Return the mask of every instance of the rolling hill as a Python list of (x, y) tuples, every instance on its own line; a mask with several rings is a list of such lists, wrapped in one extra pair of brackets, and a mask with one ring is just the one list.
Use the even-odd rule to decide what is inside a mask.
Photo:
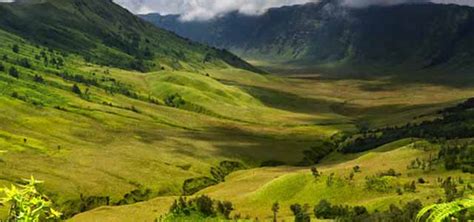
[[(459, 151), (461, 147), (470, 152), (474, 143), (470, 133), (473, 113), (468, 98), (472, 97), (474, 88), (413, 81), (408, 84), (388, 78), (362, 79), (336, 79), (313, 75), (278, 75), (266, 74), (230, 53), (185, 39), (141, 20), (109, 0), (24, 0), (14, 3), (0, 3), (0, 187), (24, 183), (23, 179), (32, 176), (45, 182), (37, 186), (63, 215), (62, 219), (74, 221), (154, 221), (167, 212), (175, 199), (184, 194), (190, 198), (202, 195), (233, 203), (236, 209), (231, 215), (251, 218), (270, 219), (270, 205), (275, 201), (281, 201), (281, 219), (291, 220), (290, 203), (314, 204), (324, 198), (336, 204), (361, 204), (372, 213), (401, 205), (418, 198), (424, 205), (445, 198), (439, 178), (456, 177), (456, 188), (468, 195), (472, 193), (472, 175), (466, 167), (471, 161), (469, 153)], [(382, 191), (366, 189), (366, 176), (391, 186)], [(438, 153), (439, 159), (426, 170), (415, 160), (427, 162)], [(345, 148), (362, 141), (368, 143), (369, 148), (362, 150)], [(315, 182), (310, 170), (313, 165), (322, 171), (322, 176)], [(8, 204), (0, 206), (0, 219), (4, 218), (11, 210)], [(362, 168), (351, 180), (347, 179), (356, 164)], [(416, 182), (417, 190), (405, 186), (422, 177), (427, 183)], [(450, 132), (448, 138), (437, 138), (437, 133)], [(373, 138), (381, 138), (389, 144), (374, 143)], [(403, 175), (393, 175), (390, 167)], [(433, 126), (434, 130), (424, 130), (425, 126)], [(452, 78), (462, 82), (469, 82), (462, 78)]]
[(250, 60), (262, 61), (268, 64), (280, 64), (281, 68), (293, 67), (297, 70), (322, 71), (331, 73), (368, 74), (394, 74), (423, 72), (436, 73), (466, 74), (473, 71), (472, 58), (474, 51), (473, 43), (474, 8), (463, 6), (426, 3), (393, 5), (384, 7), (376, 6), (361, 8), (351, 8), (340, 5), (339, 1), (322, 1), (322, 2), (271, 9), (262, 15), (250, 16), (235, 12), (206, 21), (181, 21), (178, 15), (161, 16), (157, 14), (142, 15), (141, 17), (161, 27), (193, 40), (228, 49)]

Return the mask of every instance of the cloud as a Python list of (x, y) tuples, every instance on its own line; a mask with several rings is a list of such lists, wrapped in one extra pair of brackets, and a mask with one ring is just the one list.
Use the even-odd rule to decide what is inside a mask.
[(454, 4), (461, 5), (474, 6), (474, 0), (343, 0), (343, 4), (350, 7), (366, 7), (374, 5), (387, 5), (385, 6), (394, 5), (408, 3), (422, 3), (429, 2), (441, 4)]
[[(183, 20), (207, 20), (227, 13), (233, 11), (238, 11), (244, 14), (251, 14), (251, 15), (264, 13), (268, 9), (274, 7), (279, 7), (287, 5), (303, 4), (311, 2), (317, 2), (320, 0), (113, 0), (117, 3), (127, 8), (132, 12), (142, 14), (156, 12), (163, 15), (170, 14), (180, 14)], [(365, 7), (373, 5), (391, 5), (407, 3), (431, 2), (445, 4), (453, 4), (474, 6), (474, 0), (341, 0), (346, 6), (353, 7)]]
[(142, 14), (144, 13), (157, 12), (161, 14), (181, 14), (183, 20), (207, 20), (224, 14), (233, 11), (238, 11), (244, 14), (259, 14), (263, 13), (268, 9), (274, 7), (279, 7), (287, 5), (303, 4), (310, 2), (315, 2), (320, 0), (171, 0), (114, 0), (119, 4), (127, 8), (133, 12)]

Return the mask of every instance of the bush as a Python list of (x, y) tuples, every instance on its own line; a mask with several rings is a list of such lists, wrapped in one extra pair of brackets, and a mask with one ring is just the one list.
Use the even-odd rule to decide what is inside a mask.
[(26, 68), (31, 69), (32, 67), (31, 63), (30, 62), (27, 58), (23, 58), (17, 61), (18, 66), (19, 65)]
[(50, 220), (58, 220), (62, 214), (58, 211), (52, 208), (52, 203), (49, 198), (39, 192), (36, 188), (36, 186), (43, 182), (37, 181), (32, 176), (30, 180), (24, 180), (28, 183), (19, 187), (13, 185), (10, 189), (6, 188), (0, 189), (0, 193), (4, 193), (6, 196), (0, 200), (1, 205), (9, 206), (10, 208), (7, 221), (15, 221), (36, 222)]
[(173, 94), (166, 97), (164, 101), (167, 106), (178, 108), (186, 104), (185, 100), (178, 94), (176, 93), (177, 94)]
[(309, 205), (305, 204), (306, 205), (302, 206), (299, 204), (294, 204), (290, 206), (290, 210), (291, 210), (295, 218), (295, 222), (310, 222), (311, 220), (310, 215), (308, 211), (309, 209)]
[(391, 184), (390, 178), (389, 177), (369, 176), (370, 177), (366, 177), (366, 187), (369, 191), (370, 190), (381, 192), (386, 192), (390, 191), (393, 187)]
[(13, 77), (18, 79), (20, 74), (19, 72), (15, 67), (11, 67), (9, 70), (9, 75)]
[(39, 75), (35, 75), (34, 77), (34, 81), (38, 83), (44, 83), (44, 81), (43, 77)]
[(330, 204), (327, 200), (323, 199), (314, 207), (314, 213), (317, 218), (324, 219), (329, 219), (334, 218), (333, 216), (331, 202)]
[[(227, 220), (230, 219), (230, 214), (234, 210), (232, 202), (227, 201), (220, 201), (211, 199), (209, 196), (203, 195), (186, 201), (186, 198), (181, 197), (173, 203), (164, 221), (193, 221), (193, 219), (197, 220), (197, 218), (222, 218)], [(184, 219), (183, 217), (189, 217), (188, 219)]]
[(18, 45), (16, 44), (15, 43), (12, 47), (12, 51), (15, 53), (19, 53), (20, 49)]
[(78, 85), (76, 84), (75, 83), (72, 87), (72, 92), (78, 95), (81, 95), (82, 93)]
[(233, 161), (224, 161), (220, 162), (218, 167), (211, 167), (210, 173), (216, 181), (221, 182), (225, 181), (225, 177), (231, 173), (235, 171), (240, 170), (245, 168), (243, 164), (239, 162)]
[(230, 213), (234, 210), (233, 205), (231, 202), (227, 201), (218, 201), (217, 204), (217, 212), (224, 216), (225, 219), (230, 219)]
[(210, 186), (215, 185), (218, 183), (217, 181), (208, 177), (199, 177), (197, 178), (191, 178), (184, 181), (183, 186), (183, 194), (186, 195), (191, 195), (201, 190)]

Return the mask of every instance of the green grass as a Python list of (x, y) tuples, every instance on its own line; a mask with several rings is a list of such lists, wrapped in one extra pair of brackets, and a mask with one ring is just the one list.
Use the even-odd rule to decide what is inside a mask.
[[(14, 65), (20, 72), (20, 78), (16, 79), (0, 71), (0, 150), (7, 152), (1, 156), (0, 186), (17, 182), (32, 175), (46, 182), (41, 188), (59, 205), (69, 201), (76, 201), (82, 196), (109, 196), (114, 203), (135, 189), (152, 189), (152, 196), (162, 196), (169, 201), (169, 196), (180, 196), (182, 183), (185, 179), (210, 175), (209, 169), (224, 160), (240, 161), (250, 168), (258, 167), (262, 161), (279, 160), (293, 165), (301, 160), (303, 151), (321, 140), (340, 132), (354, 132), (359, 124), (380, 126), (405, 123), (424, 113), (431, 119), (435, 110), (454, 104), (473, 94), (474, 88), (449, 88), (433, 85), (387, 86), (385, 80), (335, 80), (304, 78), (288, 78), (271, 75), (262, 75), (242, 70), (214, 65), (198, 71), (172, 71), (168, 70), (144, 73), (87, 63), (82, 57), (72, 54), (64, 58), (66, 66), (59, 68), (45, 65), (34, 58), (44, 50), (49, 57), (64, 57), (56, 51), (51, 52), (17, 36), (0, 31), (0, 56), (7, 55), (10, 59), (1, 62), (8, 69)], [(273, 192), (280, 193), (286, 209), (288, 204), (295, 201), (310, 201), (315, 188), (311, 184), (307, 169), (284, 167), (272, 169), (267, 168), (238, 172), (230, 176), (228, 181), (202, 192), (232, 200), (242, 213), (265, 218)], [(150, 206), (143, 202), (143, 209), (136, 210), (137, 205), (118, 207), (128, 212), (116, 214), (124, 218), (141, 212), (147, 219), (166, 212), (168, 201)], [(188, 104), (178, 109), (163, 105), (165, 97), (178, 92)], [(59, 76), (64, 71), (90, 79), (97, 79), (97, 86), (65, 80)], [(117, 92), (111, 93), (104, 89), (118, 85), (138, 95), (136, 97)], [(369, 200), (371, 206), (385, 206), (397, 198), (386, 197), (379, 200)], [(340, 196), (332, 196), (328, 193), (316, 193), (335, 201), (343, 200), (343, 193), (351, 190), (345, 185)], [(16, 59), (27, 58), (33, 64), (31, 69), (17, 66)], [(114, 217), (116, 208), (102, 208), (98, 211), (105, 217)], [(280, 189), (285, 186), (300, 187), (291, 196)], [(70, 89), (76, 83), (87, 96), (78, 96)], [(348, 160), (369, 164), (373, 154), (366, 154), (364, 159)], [(20, 45), (20, 53), (16, 54), (10, 49), (14, 43)], [(34, 75), (41, 75), (46, 83), (33, 82)], [(368, 91), (367, 86), (379, 85), (378, 91)], [(334, 169), (344, 175), (353, 163), (348, 164), (345, 170)], [(403, 151), (401, 158), (417, 153)], [(239, 199), (237, 192), (243, 192), (243, 198)], [(335, 161), (345, 159), (338, 156)], [(328, 172), (333, 169), (327, 166)]]
[[(263, 220), (270, 220), (272, 215), (271, 206), (277, 200), (281, 206), (280, 219), (291, 219), (290, 205), (294, 203), (306, 203), (314, 205), (324, 198), (334, 203), (353, 205), (364, 205), (371, 211), (388, 209), (390, 204), (402, 205), (407, 202), (418, 198), (425, 204), (432, 204), (445, 195), (437, 180), (438, 176), (444, 178), (449, 176), (456, 178), (461, 177), (465, 179), (466, 183), (474, 183), (472, 176), (458, 171), (447, 172), (439, 165), (432, 171), (427, 173), (420, 170), (407, 170), (406, 166), (416, 158), (427, 158), (434, 150), (424, 151), (413, 147), (413, 143), (407, 143), (407, 141), (398, 141), (369, 152), (362, 153), (356, 157), (349, 158), (335, 162), (330, 159), (324, 161), (316, 167), (324, 174), (316, 181), (312, 176), (309, 168), (286, 167), (262, 168), (240, 171), (231, 174), (225, 182), (201, 191), (196, 195), (207, 194), (214, 198), (232, 201), (235, 205), (236, 211), (244, 216), (249, 215), (253, 218), (257, 217)], [(104, 221), (116, 221), (112, 218), (124, 218), (129, 211), (138, 212), (136, 219), (142, 221), (151, 221), (167, 212), (167, 208), (163, 208), (163, 203), (169, 203), (169, 198), (158, 198), (150, 202), (115, 208), (101, 208), (74, 217), (71, 221), (89, 221), (95, 218)], [(424, 184), (417, 184), (417, 191), (413, 193), (406, 192), (402, 195), (398, 195), (393, 189), (383, 193), (367, 190), (365, 183), (365, 177), (385, 171), (391, 168), (403, 174), (396, 178), (387, 178), (394, 187), (399, 186), (422, 177), (428, 182)], [(356, 174), (352, 182), (346, 179), (355, 164), (361, 166), (361, 172)], [(326, 183), (326, 179), (330, 173), (335, 173), (336, 182), (330, 188)], [(149, 212), (154, 212), (157, 213), (149, 216)], [(144, 216), (141, 212), (148, 213)]]

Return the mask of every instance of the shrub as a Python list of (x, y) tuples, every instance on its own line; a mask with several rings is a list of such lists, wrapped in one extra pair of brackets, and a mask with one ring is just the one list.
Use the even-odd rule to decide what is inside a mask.
[(221, 214), (226, 219), (230, 219), (230, 213), (234, 210), (233, 205), (231, 202), (227, 201), (217, 201), (217, 212)]
[(185, 100), (178, 94), (176, 93), (177, 94), (173, 94), (166, 97), (164, 101), (167, 106), (178, 108), (186, 104)]
[(9, 70), (9, 75), (13, 77), (18, 79), (20, 74), (19, 72), (15, 67), (11, 67)]
[(32, 67), (31, 63), (30, 62), (27, 58), (23, 58), (19, 60), (18, 59), (17, 64), (23, 67), (31, 69)]
[(11, 189), (7, 188), (0, 189), (0, 193), (4, 193), (6, 196), (0, 200), (0, 204), (11, 207), (9, 212), (7, 221), (30, 222), (36, 222), (48, 220), (57, 220), (61, 217), (61, 213), (52, 208), (52, 202), (44, 195), (39, 192), (36, 188), (36, 186), (43, 182), (37, 181), (32, 176), (30, 180), (25, 180), (28, 184), (18, 186), (12, 185)]
[(82, 93), (78, 85), (76, 84), (75, 83), (72, 87), (72, 92), (78, 95), (81, 95)]
[[(175, 200), (166, 216), (164, 221), (193, 221), (193, 219), (197, 220), (196, 217), (201, 218), (222, 218), (227, 220), (230, 219), (230, 214), (234, 210), (232, 202), (227, 201), (220, 201), (211, 199), (209, 196), (204, 195), (197, 197), (187, 200), (181, 196), (178, 200)], [(190, 217), (186, 219), (182, 217)]]
[(317, 218), (324, 219), (329, 219), (333, 218), (331, 202), (330, 204), (327, 200), (323, 199), (314, 207), (314, 213)]
[(34, 81), (38, 83), (44, 83), (44, 81), (43, 77), (39, 75), (35, 75), (34, 77)]
[(208, 177), (200, 177), (196, 178), (191, 178), (184, 181), (183, 186), (183, 194), (186, 195), (191, 195), (203, 189), (213, 185), (217, 184), (217, 181)]
[(299, 204), (294, 204), (290, 206), (290, 210), (291, 210), (295, 218), (295, 222), (310, 222), (311, 220), (310, 215), (308, 211), (309, 209), (309, 205), (305, 204), (306, 205), (302, 206)]
[(12, 47), (12, 51), (15, 53), (19, 53), (20, 49), (18, 45), (16, 44), (15, 43)]
[(388, 171), (379, 173), (378, 175), (381, 177), (388, 176), (392, 177), (396, 177), (401, 176), (401, 173), (397, 173), (394, 169), (389, 169)]
[(205, 195), (198, 197), (195, 201), (197, 209), (200, 212), (206, 216), (211, 216), (215, 215), (215, 212), (212, 199), (209, 197)]
[(386, 177), (372, 176), (368, 176), (370, 177), (366, 177), (366, 187), (368, 190), (372, 190), (380, 192), (387, 192), (391, 190), (393, 188), (390, 182), (390, 178)]

